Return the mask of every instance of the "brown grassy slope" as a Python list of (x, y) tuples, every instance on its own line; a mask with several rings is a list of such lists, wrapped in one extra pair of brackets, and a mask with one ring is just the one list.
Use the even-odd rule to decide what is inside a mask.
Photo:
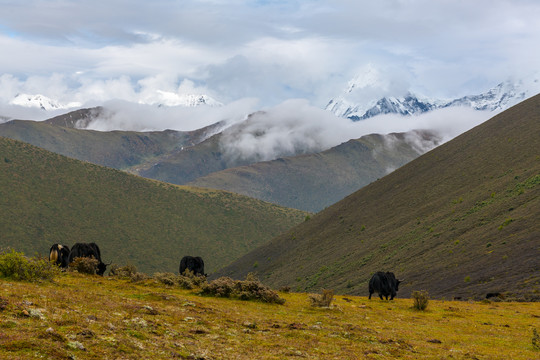
[(8, 246), (31, 255), (36, 253), (47, 255), (51, 245), (57, 242), (71, 246), (77, 242), (95, 242), (100, 245), (103, 261), (124, 265), (131, 262), (144, 272), (178, 271), (179, 261), (183, 255), (198, 255), (204, 257), (207, 272), (212, 272), (303, 220), (307, 213), (281, 207), (250, 198), (222, 191), (213, 191), (176, 186), (142, 178), (119, 171), (68, 158), (22, 142), (0, 137), (0, 249)]
[(539, 309), (535, 303), (477, 303), (431, 300), (426, 311), (413, 311), (411, 299), (397, 299), (391, 302), (355, 297), (336, 296), (331, 308), (315, 308), (310, 306), (308, 295), (296, 293), (280, 294), (286, 301), (284, 305), (199, 296), (192, 291), (157, 284), (150, 280), (140, 283), (101, 277), (65, 274), (53, 283), (37, 284), (0, 280), (0, 359), (206, 359), (322, 359), (459, 359), (524, 360), (537, 358), (538, 352), (532, 345), (533, 329), (540, 330), (538, 325)]
[(482, 296), (491, 291), (538, 297), (540, 275), (540, 94), (514, 107), (411, 162), (385, 177), (367, 186), (267, 244), (243, 257), (219, 273), (239, 277), (255, 269), (265, 281), (274, 286), (288, 285), (298, 290), (329, 288), (348, 294), (365, 294), (370, 275), (379, 270), (392, 271), (406, 280), (400, 291), (400, 296), (409, 296), (412, 290), (426, 289), (433, 295), (440, 297), (465, 296)]
[(289, 207), (315, 212), (333, 204), (355, 191), (419, 156), (423, 151), (416, 147), (414, 141), (420, 139), (434, 145), (438, 143), (438, 137), (428, 132), (414, 132), (383, 135), (373, 134), (354, 139), (325, 151), (318, 153), (295, 156), (219, 171), (197, 179), (187, 184), (195, 186), (226, 190)]

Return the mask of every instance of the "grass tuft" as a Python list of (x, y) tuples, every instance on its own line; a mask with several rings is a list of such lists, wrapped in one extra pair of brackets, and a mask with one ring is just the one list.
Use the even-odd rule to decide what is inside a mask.
[(332, 290), (323, 289), (320, 295), (310, 294), (309, 297), (312, 306), (317, 307), (330, 307), (332, 302), (334, 298), (334, 291)]

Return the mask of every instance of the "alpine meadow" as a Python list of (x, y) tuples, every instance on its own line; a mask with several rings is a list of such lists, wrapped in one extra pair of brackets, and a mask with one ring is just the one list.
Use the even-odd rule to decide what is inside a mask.
[(306, 0), (129, 0), (0, 1), (0, 349), (0, 360), (294, 360), (406, 360), (540, 360), (540, 1)]

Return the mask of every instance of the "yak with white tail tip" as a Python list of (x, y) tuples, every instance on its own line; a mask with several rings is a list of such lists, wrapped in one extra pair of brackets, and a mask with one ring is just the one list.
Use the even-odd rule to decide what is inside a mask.
[(51, 246), (49, 256), (49, 261), (50, 261), (62, 268), (67, 268), (69, 263), (68, 260), (70, 252), (70, 248), (67, 246), (56, 243)]

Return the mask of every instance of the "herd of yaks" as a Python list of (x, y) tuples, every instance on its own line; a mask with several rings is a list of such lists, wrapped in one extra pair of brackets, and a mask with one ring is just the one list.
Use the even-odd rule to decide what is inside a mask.
[[(49, 252), (49, 260), (55, 264), (62, 268), (67, 268), (76, 258), (83, 257), (96, 259), (98, 262), (96, 274), (103, 276), (106, 270), (107, 266), (112, 263), (106, 264), (102, 262), (100, 249), (97, 244), (92, 242), (93, 243), (75, 243), (71, 249), (66, 245), (58, 244), (57, 243), (52, 245)], [(190, 270), (195, 275), (202, 275), (207, 276), (204, 272), (204, 262), (201, 257), (185, 256), (180, 260), (179, 273), (183, 275), (186, 270)]]
[[(50, 249), (49, 256), (49, 260), (62, 268), (67, 268), (76, 258), (80, 257), (95, 258), (98, 262), (96, 274), (103, 276), (108, 265), (102, 262), (99, 246), (95, 243), (75, 243), (71, 249), (67, 245), (53, 244)], [(393, 272), (377, 272), (371, 278), (369, 284), (369, 299), (371, 299), (372, 294), (377, 292), (381, 300), (385, 297), (387, 301), (389, 296), (392, 301), (399, 290), (399, 284), (404, 280), (397, 280)], [(179, 273), (183, 275), (186, 270), (190, 270), (193, 274), (207, 276), (204, 272), (204, 262), (201, 257), (185, 256), (180, 260)]]

